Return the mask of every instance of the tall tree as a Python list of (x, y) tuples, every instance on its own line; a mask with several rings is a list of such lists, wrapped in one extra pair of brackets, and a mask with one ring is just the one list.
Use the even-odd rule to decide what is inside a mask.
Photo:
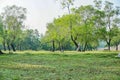
[(57, 29), (54, 23), (48, 23), (47, 26), (47, 30), (45, 35), (43, 39), (41, 40), (44, 41), (46, 43), (52, 43), (52, 50), (54, 53), (55, 49), (55, 41), (57, 37)]
[[(77, 31), (78, 36), (78, 40), (77, 40), (80, 44), (83, 49), (82, 50), (84, 51), (88, 49), (88, 47), (93, 45), (93, 43), (95, 47), (95, 42), (97, 47), (98, 41), (96, 35), (96, 30), (97, 30), (94, 23), (95, 21), (95, 10), (93, 6), (89, 5), (85, 6), (82, 6), (77, 9), (74, 9), (74, 12), (75, 14), (80, 16), (80, 19), (77, 24), (78, 24), (78, 28), (80, 28), (75, 31), (76, 33)], [(93, 42), (94, 40), (94, 44)]]
[[(104, 18), (102, 18), (102, 19), (104, 23), (105, 24), (100, 26), (102, 27), (99, 29), (100, 37), (102, 39), (105, 41), (106, 41), (108, 48), (108, 50), (110, 50), (111, 42), (114, 36), (116, 36), (116, 34), (114, 30), (115, 30), (113, 24), (112, 26), (114, 19), (115, 21), (116, 16), (119, 16), (119, 11), (120, 11), (118, 7), (114, 7), (114, 4), (108, 1), (104, 1), (106, 2), (104, 4), (106, 5), (102, 5), (102, 4), (101, 2), (102, 7), (101, 5), (101, 11), (104, 12)], [(100, 0), (96, 0), (96, 4), (97, 2), (98, 1)]]
[(111, 26), (114, 26), (114, 34), (115, 32), (116, 36), (114, 36), (111, 42), (113, 46), (116, 46), (116, 51), (118, 51), (118, 47), (120, 43), (120, 35), (119, 37), (120, 33), (120, 27), (119, 29), (120, 25), (120, 18), (116, 18), (113, 22), (113, 25)]
[(69, 21), (69, 15), (63, 15), (63, 16), (59, 18), (54, 20), (55, 27), (58, 29), (56, 29), (57, 35), (56, 40), (59, 46), (59, 50), (62, 51), (63, 51), (64, 44), (67, 44), (65, 43), (69, 38), (69, 29), (68, 25)]
[[(77, 49), (76, 50), (80, 51), (79, 44), (78, 42), (77, 44), (76, 38), (77, 40), (77, 35), (74, 36), (73, 29), (73, 23), (71, 19), (73, 18), (70, 16), (69, 17), (69, 18), (68, 22), (69, 20), (68, 26), (70, 30), (70, 35), (72, 42), (73, 42)], [(71, 6), (75, 5), (74, 4), (74, 1), (76, 0), (57, 0), (60, 1), (61, 4), (63, 8), (67, 8), (68, 12), (69, 15), (71, 14)]]
[(10, 45), (11, 47), (13, 50), (14, 51), (16, 51), (15, 46), (15, 39), (16, 41), (17, 37), (20, 37), (18, 35), (20, 34), (23, 26), (23, 23), (26, 18), (26, 8), (19, 7), (15, 5), (11, 6), (8, 6), (4, 8), (4, 12), (2, 14), (3, 19), (4, 23), (4, 30), (7, 32), (4, 34), (8, 36), (4, 39), (6, 39), (6, 42), (8, 46), (8, 47), (10, 51)]
[[(0, 17), (0, 44), (3, 40), (3, 36), (2, 38), (3, 32), (3, 25), (1, 15)], [(4, 54), (3, 53), (0, 48), (0, 54)]]

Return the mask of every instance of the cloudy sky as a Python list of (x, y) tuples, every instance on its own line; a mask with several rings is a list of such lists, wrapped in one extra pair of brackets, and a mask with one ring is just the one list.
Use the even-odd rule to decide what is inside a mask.
[[(67, 13), (67, 10), (66, 9), (62, 9), (62, 8), (58, 2), (55, 1), (57, 0), (0, 0), (0, 13), (2, 12), (4, 7), (8, 5), (14, 5), (21, 6), (25, 8), (27, 8), (27, 18), (25, 22), (25, 23), (28, 29), (29, 28), (34, 29), (38, 29), (40, 33), (43, 33), (44, 34), (46, 30), (46, 25), (47, 23), (52, 21), (55, 18), (62, 15)], [(75, 3), (75, 7), (77, 7), (81, 5), (93, 4), (93, 0), (76, 0)], [(117, 4), (119, 4), (119, 2), (116, 2), (120, 0), (108, 0), (114, 2)]]

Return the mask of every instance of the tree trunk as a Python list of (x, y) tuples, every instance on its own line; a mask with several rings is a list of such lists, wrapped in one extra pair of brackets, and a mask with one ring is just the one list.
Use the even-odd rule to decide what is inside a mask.
[(111, 50), (110, 46), (110, 42), (107, 43), (108, 47), (109, 52)]
[(52, 44), (52, 52), (56, 51), (55, 50), (55, 41), (53, 39)]
[(22, 49), (20, 44), (19, 47), (20, 52)]
[(81, 51), (80, 43), (79, 43), (77, 48), (76, 51)]
[(4, 41), (3, 44), (4, 51), (6, 51), (6, 46)]
[(72, 35), (71, 34), (71, 39), (75, 46), (77, 51), (80, 50), (80, 46), (79, 48), (78, 44), (75, 39), (74, 39)]
[(61, 51), (61, 45), (59, 41), (59, 51)]
[(84, 46), (83, 51), (86, 51), (87, 45), (87, 41)]
[(10, 51), (11, 51), (9, 43), (7, 41), (7, 47), (10, 53)]
[(22, 48), (20, 42), (16, 47), (17, 49), (15, 50), (20, 50), (21, 52)]
[(59, 42), (59, 51), (64, 52), (64, 48), (62, 44)]
[(116, 44), (116, 51), (118, 51), (118, 44)]
[(111, 49), (111, 39), (107, 40), (109, 41), (106, 40), (106, 41), (108, 48), (109, 52)]
[(62, 44), (61, 43), (60, 50), (62, 52), (64, 52), (64, 49)]
[(11, 47), (15, 53), (16, 50), (15, 47), (13, 43), (11, 43)]
[(64, 49), (62, 45), (61, 46), (61, 52), (64, 52)]

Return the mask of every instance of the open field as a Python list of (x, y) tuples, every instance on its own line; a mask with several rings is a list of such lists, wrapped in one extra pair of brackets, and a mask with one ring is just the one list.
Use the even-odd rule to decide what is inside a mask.
[(115, 52), (88, 52), (84, 53), (76, 52), (69, 52), (69, 51), (62, 53), (58, 52), (52, 53), (53, 52), (40, 51), (36, 52), (30, 51), (26, 51), (24, 52), (17, 52), (12, 54), (8, 54), (0, 55), (0, 80), (120, 80), (120, 58), (114, 57), (119, 53)]

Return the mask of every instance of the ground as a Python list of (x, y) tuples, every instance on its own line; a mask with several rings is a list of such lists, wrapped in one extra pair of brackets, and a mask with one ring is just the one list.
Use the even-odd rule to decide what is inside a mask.
[(55, 52), (55, 53), (43, 51), (35, 52), (31, 51), (27, 51), (25, 52), (17, 52), (12, 54), (8, 54), (0, 55), (0, 80), (120, 80), (120, 58), (116, 57), (118, 53), (116, 52), (88, 52), (84, 53), (76, 52), (63, 52), (65, 53)]

